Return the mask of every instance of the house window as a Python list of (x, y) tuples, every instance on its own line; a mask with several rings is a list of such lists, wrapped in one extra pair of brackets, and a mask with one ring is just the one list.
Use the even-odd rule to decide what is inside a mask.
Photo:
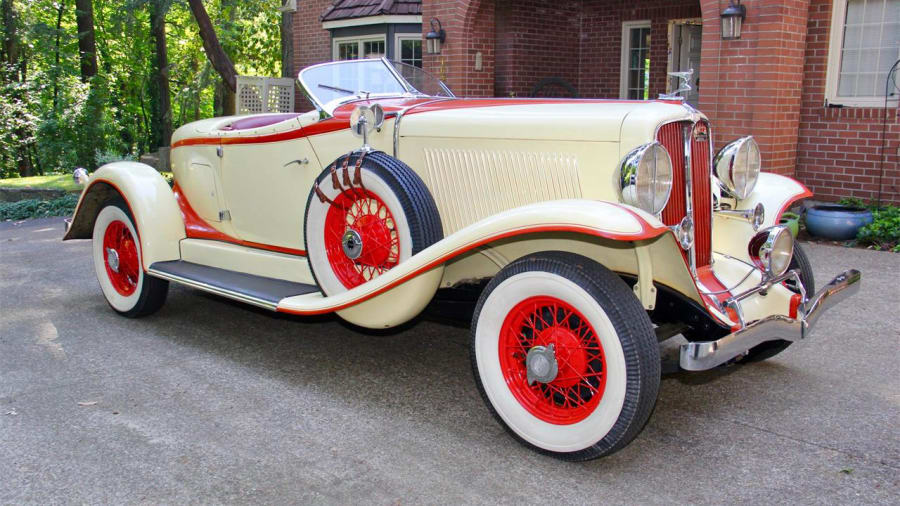
[[(826, 100), (830, 103), (852, 106), (884, 107), (887, 74), (891, 66), (900, 56), (900, 0), (836, 0), (833, 7), (826, 86)], [(895, 95), (889, 99), (896, 105)]]
[(633, 21), (623, 23), (621, 72), (620, 76), (620, 97), (626, 99), (649, 99), (650, 43), (650, 21)]
[(423, 68), (422, 47), (422, 39), (420, 33), (413, 36), (407, 35), (397, 35), (395, 46), (395, 58), (399, 61), (419, 68)]
[(333, 59), (338, 60), (350, 60), (366, 58), (379, 58), (385, 55), (385, 47), (386, 43), (383, 35), (362, 38), (356, 37), (345, 37), (333, 39)]

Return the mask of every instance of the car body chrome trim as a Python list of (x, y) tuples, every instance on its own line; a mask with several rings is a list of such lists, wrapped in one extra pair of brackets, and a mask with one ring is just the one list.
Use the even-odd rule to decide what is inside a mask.
[(400, 125), (406, 113), (418, 107), (439, 102), (450, 100), (455, 100), (455, 97), (437, 97), (432, 100), (425, 101), (420, 103), (409, 106), (396, 113), (396, 116), (394, 121), (393, 136), (393, 157), (398, 159), (399, 153)]
[[(695, 223), (693, 203), (692, 135), (696, 122), (692, 122), (683, 124), (684, 162), (684, 168), (686, 201), (685, 204), (686, 216), (690, 218), (691, 222)], [(691, 227), (691, 232), (692, 236), (691, 241), (691, 246), (688, 252), (690, 270), (693, 276), (697, 277), (696, 258), (696, 248), (695, 227)]]
[(202, 282), (169, 273), (156, 270), (151, 267), (146, 271), (148, 275), (174, 282), (221, 296), (242, 302), (273, 311), (276, 311), (277, 303), (275, 303), (244, 294), (217, 287), (212, 286)]
[(777, 340), (796, 342), (807, 339), (822, 313), (858, 291), (860, 287), (861, 273), (854, 268), (837, 276), (814, 296), (798, 308), (798, 318), (794, 319), (783, 315), (773, 315), (743, 326), (741, 329), (715, 341), (693, 342), (682, 345), (680, 351), (680, 367), (685, 370), (694, 371), (708, 370), (745, 354), (752, 348), (766, 342)]

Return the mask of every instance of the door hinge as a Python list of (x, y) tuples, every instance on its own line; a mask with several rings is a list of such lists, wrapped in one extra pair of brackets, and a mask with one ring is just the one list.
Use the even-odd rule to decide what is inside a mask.
[(223, 211), (219, 211), (219, 221), (231, 221), (231, 215), (229, 210), (221, 210)]

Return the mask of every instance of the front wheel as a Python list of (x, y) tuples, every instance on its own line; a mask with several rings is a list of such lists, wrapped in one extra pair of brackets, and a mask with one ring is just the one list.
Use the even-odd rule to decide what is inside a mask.
[(655, 405), (660, 381), (659, 349), (649, 317), (628, 286), (615, 274), (592, 260), (568, 252), (544, 252), (519, 259), (503, 269), (484, 290), (474, 313), (471, 342), (472, 365), (477, 385), (488, 407), (508, 432), (526, 446), (565, 460), (587, 460), (610, 454), (627, 445), (643, 429)]
[(133, 218), (124, 202), (118, 199), (106, 203), (96, 218), (93, 233), (93, 256), (96, 274), (103, 293), (109, 305), (118, 313), (127, 317), (139, 317), (151, 314), (159, 310), (165, 301), (168, 289), (168, 281), (146, 276), (142, 267), (140, 242), (138, 232)]

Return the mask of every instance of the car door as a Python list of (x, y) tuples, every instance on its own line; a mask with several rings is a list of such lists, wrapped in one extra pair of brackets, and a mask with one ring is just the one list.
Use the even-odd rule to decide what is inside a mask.
[(245, 241), (291, 249), (304, 250), (303, 223), (306, 202), (313, 182), (320, 172), (321, 167), (307, 138), (297, 138), (278, 142), (264, 143), (228, 144), (224, 145), (223, 168), (223, 184), (227, 209), (233, 227), (239, 238)]

